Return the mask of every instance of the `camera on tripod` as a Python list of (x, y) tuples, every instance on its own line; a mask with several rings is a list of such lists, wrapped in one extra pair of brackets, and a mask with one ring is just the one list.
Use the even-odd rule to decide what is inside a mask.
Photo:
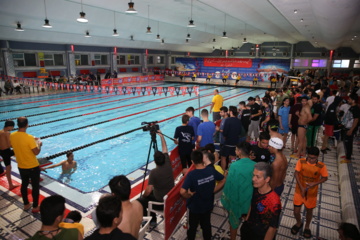
[(157, 133), (157, 132), (160, 128), (158, 124), (157, 125), (158, 121), (154, 121), (152, 122), (142, 122), (141, 125), (146, 125), (142, 127), (142, 128), (144, 132), (146, 131), (150, 131), (151, 134), (156, 133)]

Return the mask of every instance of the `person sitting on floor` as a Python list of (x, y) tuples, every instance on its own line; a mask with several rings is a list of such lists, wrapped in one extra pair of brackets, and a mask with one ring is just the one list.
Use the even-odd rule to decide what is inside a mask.
[(143, 208), (140, 202), (136, 200), (134, 201), (130, 201), (131, 188), (131, 184), (127, 177), (123, 175), (113, 177), (108, 184), (113, 195), (117, 196), (120, 200), (122, 204), (122, 213), (123, 219), (117, 227), (125, 233), (128, 233), (137, 238), (143, 218)]
[(100, 199), (98, 205), (96, 209), (96, 215), (101, 228), (94, 230), (96, 231), (84, 240), (111, 240), (115, 239), (128, 240), (137, 240), (132, 235), (127, 233), (123, 233), (118, 227), (122, 220), (122, 206), (121, 201), (119, 201), (118, 197), (114, 196), (105, 196)]
[(78, 230), (83, 238), (84, 234), (84, 225), (80, 223), (82, 217), (80, 212), (76, 210), (69, 212), (65, 219), (59, 224), (59, 227), (69, 229), (74, 228), (78, 229)]
[(59, 228), (59, 224), (62, 220), (64, 215), (65, 207), (65, 198), (59, 195), (53, 195), (48, 197), (43, 200), (40, 206), (40, 210), (42, 226), (41, 226), (40, 230), (35, 233), (33, 237), (28, 238), (28, 240), (54, 239), (78, 240), (82, 240), (83, 238), (77, 228), (68, 229), (60, 227)]

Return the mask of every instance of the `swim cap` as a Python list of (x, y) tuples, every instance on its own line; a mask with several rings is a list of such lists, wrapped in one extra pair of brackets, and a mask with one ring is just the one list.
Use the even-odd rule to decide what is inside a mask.
[(283, 140), (279, 138), (275, 137), (276, 138), (271, 138), (269, 141), (269, 146), (270, 146), (276, 149), (281, 150), (283, 147)]

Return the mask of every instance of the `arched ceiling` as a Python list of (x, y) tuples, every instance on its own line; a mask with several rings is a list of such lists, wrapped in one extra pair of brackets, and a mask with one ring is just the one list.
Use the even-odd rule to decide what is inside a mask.
[[(193, 0), (193, 18), (197, 28), (187, 28), (191, 10), (191, 0), (134, 0), (134, 8), (139, 12), (135, 15), (129, 15), (124, 12), (128, 7), (128, 0), (83, 0), (83, 9), (89, 22), (79, 24), (76, 20), (81, 10), (81, 0), (46, 0), (47, 16), (53, 28), (47, 29), (42, 27), (45, 17), (44, 0), (0, 0), (0, 39), (7, 40), (28, 41), (54, 43), (111, 46), (139, 48), (162, 49), (175, 51), (212, 52), (214, 47), (225, 49), (241, 46), (244, 38), (253, 43), (285, 41), (289, 43), (296, 43), (300, 41), (309, 41), (316, 47), (324, 47), (328, 49), (335, 49), (342, 46), (352, 47), (356, 52), (360, 53), (360, 0), (294, 0)], [(21, 24), (24, 32), (13, 31), (18, 20)], [(116, 37), (111, 36), (115, 25), (120, 36)], [(166, 44), (162, 44), (155, 38), (158, 32)], [(185, 39), (188, 33), (192, 35), (189, 44), (185, 44)], [(146, 34), (146, 28), (149, 24), (153, 34)], [(221, 38), (223, 30), (227, 32), (228, 39)], [(84, 37), (86, 31), (90, 31), (91, 38)], [(148, 23), (148, 5), (150, 16)], [(130, 41), (131, 34), (135, 41)], [(114, 24), (114, 13), (116, 20)]]

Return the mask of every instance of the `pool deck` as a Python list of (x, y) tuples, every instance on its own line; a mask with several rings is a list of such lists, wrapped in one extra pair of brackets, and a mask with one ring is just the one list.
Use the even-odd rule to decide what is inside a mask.
[[(321, 154), (320, 158), (327, 166), (329, 173), (329, 180), (319, 187), (318, 205), (314, 212), (314, 216), (310, 227), (315, 239), (338, 239), (337, 231), (338, 225), (341, 221), (351, 222), (359, 226), (360, 219), (360, 137), (354, 141), (354, 151), (352, 163), (341, 163), (344, 151), (343, 144), (339, 144), (325, 155)], [(19, 188), (9, 191), (6, 177), (2, 176), (0, 180), (0, 239), (24, 239), (34, 234), (41, 227), (40, 214), (33, 214), (29, 211), (22, 211), (23, 206)], [(66, 209), (71, 210), (78, 210), (82, 213), (86, 236), (96, 229), (91, 219), (91, 214), (97, 201), (102, 194), (109, 192), (110, 188), (106, 187), (90, 193), (83, 193), (58, 182), (42, 174), (43, 179), (40, 190), (41, 198), (54, 194), (62, 194), (66, 199)], [(283, 209), (281, 215), (280, 225), (276, 239), (303, 239), (301, 230), (297, 236), (291, 235), (290, 230), (295, 221), (292, 213), (293, 207), (292, 199), (295, 187), (294, 170), (297, 159), (290, 157), (290, 149), (285, 149), (284, 153), (288, 157), (289, 165), (285, 182), (285, 188), (281, 198)], [(225, 211), (217, 201), (212, 215), (213, 239), (220, 239), (229, 235), (228, 223)], [(143, 167), (128, 175), (132, 185), (132, 199), (136, 199), (140, 192), (145, 169)], [(164, 220), (158, 216), (158, 225), (145, 235), (145, 239), (164, 239)], [(186, 239), (186, 231), (185, 227), (186, 218), (185, 216), (171, 239)], [(13, 181), (19, 184), (21, 182), (18, 171), (16, 162), (12, 161), (13, 170), (12, 175)], [(149, 167), (150, 171), (156, 166), (152, 163)], [(320, 146), (321, 140), (319, 136), (318, 145)]]

